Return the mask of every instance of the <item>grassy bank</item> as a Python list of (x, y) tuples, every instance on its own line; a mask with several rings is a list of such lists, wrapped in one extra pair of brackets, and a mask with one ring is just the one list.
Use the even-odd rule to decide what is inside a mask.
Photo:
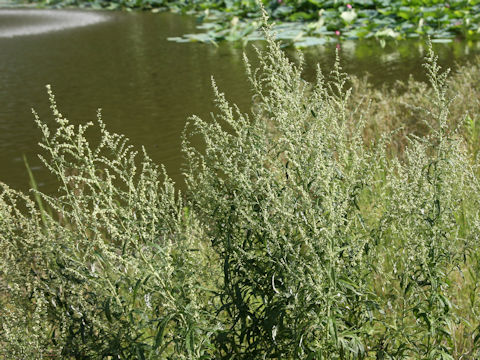
[[(143, 151), (133, 149), (123, 136), (109, 132), (99, 113), (96, 123), (75, 127), (62, 115), (49, 88), (53, 121), (35, 120), (43, 134), (41, 159), (60, 183), (57, 197), (37, 193), (36, 202), (2, 184), (0, 199), (0, 357), (8, 359), (56, 358), (71, 359), (477, 359), (480, 355), (480, 251), (480, 188), (478, 162), (478, 103), (474, 99), (479, 67), (464, 68), (449, 78), (441, 71), (431, 50), (426, 59), (427, 85), (411, 82), (386, 93), (369, 88), (364, 81), (348, 79), (337, 62), (332, 71), (307, 84), (301, 77), (301, 68), (289, 62), (267, 30), (267, 48), (259, 53), (259, 69), (247, 68), (253, 96), (251, 114), (241, 114), (213, 84), (217, 108), (214, 118), (207, 121), (192, 116), (184, 132), (183, 145), (186, 192), (180, 194), (161, 167), (156, 166)], [(100, 131), (101, 141), (90, 144), (85, 138), (88, 131)], [(191, 136), (201, 136), (205, 142), (199, 150), (190, 143)]]
[[(455, 38), (475, 40), (479, 38), (480, 2), (476, 0), (451, 0), (447, 1), (433, 0), (404, 1), (362, 0), (323, 1), (313, 0), (265, 0), (261, 2), (272, 20), (282, 25), (277, 28), (283, 41), (298, 43), (303, 47), (322, 44), (328, 41), (337, 41), (344, 38), (353, 39), (359, 38), (400, 39), (430, 36), (434, 41), (447, 42)], [(261, 14), (259, 2), (251, 0), (215, 0), (193, 1), (171, 0), (45, 0), (33, 2), (39, 6), (54, 7), (81, 7), (99, 9), (136, 9), (156, 11), (167, 10), (198, 15), (199, 20), (204, 23), (200, 26), (201, 34), (191, 34), (174, 40), (182, 42), (194, 41), (213, 42), (224, 40), (235, 41), (246, 41), (256, 39), (262, 35), (258, 30), (261, 23), (259, 19)]]
[[(431, 133), (431, 127), (425, 119), (433, 97), (433, 90), (428, 83), (416, 81), (411, 77), (408, 81), (402, 82), (398, 81), (391, 86), (373, 87), (367, 78), (351, 77), (352, 95), (349, 104), (349, 113), (355, 116), (357, 112), (361, 113), (367, 120), (364, 134), (367, 141), (378, 138), (383, 132), (395, 131), (389, 148), (401, 157), (408, 142), (407, 137), (411, 135), (424, 136)], [(465, 138), (473, 155), (477, 156), (478, 148), (477, 140), (479, 135), (480, 115), (479, 89), (480, 83), (480, 58), (457, 68), (455, 72), (450, 73), (447, 79), (447, 96), (449, 100), (449, 113), (448, 122), (450, 127), (459, 131)]]

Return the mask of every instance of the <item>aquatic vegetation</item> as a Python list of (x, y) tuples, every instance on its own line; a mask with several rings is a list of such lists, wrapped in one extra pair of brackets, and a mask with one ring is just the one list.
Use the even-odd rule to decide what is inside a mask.
[[(480, 15), (480, 2), (476, 0), (467, 1), (461, 0), (421, 0), (415, 1), (355, 0), (329, 1), (307, 0), (286, 0), (266, 1), (261, 1), (269, 15), (279, 26), (276, 30), (283, 33), (281, 39), (306, 47), (340, 39), (372, 38), (385, 39), (400, 39), (430, 36), (434, 41), (448, 42), (457, 37), (464, 39), (478, 39), (480, 35), (479, 31)], [(203, 42), (214, 42), (223, 40), (234, 41), (251, 41), (263, 36), (258, 30), (261, 24), (261, 14), (260, 3), (252, 0), (204, 1), (146, 0), (44, 0), (35, 2), (38, 6), (60, 7), (67, 6), (114, 9), (138, 9), (156, 11), (168, 10), (187, 13), (197, 16), (202, 23), (198, 29), (203, 31), (198, 34), (189, 34), (172, 40), (182, 42), (198, 41)]]
[[(41, 143), (43, 163), (59, 181), (59, 194), (49, 196), (35, 190), (33, 199), (2, 184), (0, 195), (0, 356), (4, 358), (129, 359), (474, 359), (480, 356), (479, 244), (480, 224), (480, 191), (476, 113), (458, 120), (451, 117), (447, 72), (442, 72), (430, 47), (425, 61), (430, 88), (420, 92), (425, 135), (408, 134), (400, 154), (390, 151), (394, 133), (368, 133), (370, 108), (353, 103), (349, 77), (343, 73), (338, 59), (330, 74), (319, 72), (313, 84), (302, 79), (302, 67), (289, 61), (267, 27), (265, 50), (258, 50), (259, 69), (245, 63), (252, 90), (252, 110), (247, 114), (241, 113), (212, 82), (217, 112), (209, 121), (192, 116), (184, 132), (183, 143), (186, 192), (180, 193), (162, 168), (156, 166), (143, 151), (138, 154), (125, 137), (108, 131), (99, 111), (96, 124), (74, 126), (59, 112), (52, 91), (48, 89), (54, 121), (35, 120), (44, 137)], [(85, 134), (95, 128), (101, 133), (98, 142), (89, 142)], [(204, 145), (195, 148), (190, 141), (192, 136), (201, 136)]]

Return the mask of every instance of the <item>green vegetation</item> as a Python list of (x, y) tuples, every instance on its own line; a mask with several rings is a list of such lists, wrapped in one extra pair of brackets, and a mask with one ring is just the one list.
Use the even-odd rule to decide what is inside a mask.
[[(7, 359), (360, 359), (478, 359), (480, 355), (480, 202), (478, 118), (477, 106), (469, 89), (480, 77), (478, 66), (455, 75), (452, 79), (468, 78), (470, 82), (453, 84), (460, 100), (451, 102), (447, 73), (442, 73), (431, 49), (425, 61), (430, 87), (412, 82), (384, 95), (342, 73), (338, 58), (332, 72), (324, 76), (319, 69), (315, 84), (302, 80), (302, 68), (290, 63), (268, 30), (266, 50), (258, 50), (259, 69), (246, 65), (253, 93), (251, 114), (240, 113), (212, 83), (218, 112), (209, 122), (196, 117), (190, 119), (183, 138), (186, 190), (181, 194), (162, 169), (154, 165), (143, 150), (139, 155), (123, 136), (108, 132), (99, 112), (96, 126), (102, 139), (90, 144), (85, 137), (93, 124), (74, 126), (59, 112), (50, 88), (49, 93), (54, 122), (36, 121), (42, 132), (43, 163), (60, 181), (58, 196), (50, 196), (34, 191), (36, 201), (1, 184), (0, 203), (0, 357)], [(198, 135), (205, 141), (201, 148), (194, 148), (188, 139)], [(415, 134), (410, 131), (414, 116), (424, 125)], [(406, 128), (387, 132), (402, 124)]]
[[(387, 38), (402, 39), (429, 35), (434, 41), (447, 42), (456, 37), (464, 39), (479, 39), (480, 9), (480, 1), (476, 0), (340, 0), (263, 0), (262, 3), (271, 18), (278, 23), (277, 31), (280, 39), (298, 44), (303, 47), (321, 44), (346, 38)], [(161, 0), (44, 0), (35, 2), (42, 6), (56, 7), (73, 6), (78, 7), (117, 9), (138, 9), (158, 11), (169, 10), (197, 15), (203, 24), (198, 27), (204, 31), (199, 34), (188, 34), (180, 38), (172, 38), (172, 40), (183, 42), (193, 41), (212, 42), (224, 40), (235, 41), (246, 41), (258, 39), (262, 35), (259, 31), (261, 12), (260, 3), (255, 0), (207, 0), (201, 1)]]

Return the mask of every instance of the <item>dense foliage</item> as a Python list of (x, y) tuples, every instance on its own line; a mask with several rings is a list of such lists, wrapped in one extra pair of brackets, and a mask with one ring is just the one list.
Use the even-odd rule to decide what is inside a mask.
[[(431, 49), (425, 63), (431, 87), (417, 93), (424, 110), (418, 113), (426, 127), (422, 137), (407, 133), (400, 148), (391, 142), (398, 135), (387, 132), (372, 136), (370, 117), (383, 106), (374, 97), (367, 107), (354, 96), (338, 61), (327, 77), (320, 70), (313, 85), (301, 79), (302, 67), (290, 63), (268, 30), (266, 50), (258, 52), (260, 68), (246, 67), (253, 91), (251, 114), (243, 114), (213, 85), (218, 113), (209, 121), (191, 117), (184, 136), (186, 191), (181, 195), (162, 169), (154, 165), (143, 150), (140, 157), (123, 136), (110, 133), (98, 114), (99, 142), (91, 144), (85, 137), (92, 124), (73, 126), (59, 111), (49, 88), (54, 123), (35, 119), (42, 132), (43, 161), (60, 182), (57, 197), (35, 192), (36, 202), (2, 184), (0, 196), (0, 357), (8, 359), (56, 358), (75, 359), (475, 359), (480, 357), (480, 196), (477, 113), (460, 119), (452, 118), (446, 72), (442, 74)], [(190, 144), (191, 136), (200, 136), (205, 142), (200, 149)]]
[[(270, 18), (283, 24), (277, 28), (280, 38), (307, 46), (322, 44), (327, 41), (335, 41), (339, 38), (409, 38), (427, 35), (439, 41), (448, 41), (456, 37), (471, 39), (479, 39), (480, 9), (480, 0), (417, 0), (413, 1), (399, 0), (392, 1), (386, 0), (263, 0), (262, 4), (269, 13)], [(205, 31), (200, 34), (191, 34), (172, 40), (181, 41), (200, 41), (207, 42), (223, 40), (254, 40), (261, 36), (257, 30), (262, 21), (257, 21), (261, 14), (259, 3), (255, 0), (197, 0), (191, 1), (171, 0), (44, 0), (33, 2), (48, 6), (67, 6), (116, 9), (172, 10), (197, 14), (204, 24), (199, 27)]]

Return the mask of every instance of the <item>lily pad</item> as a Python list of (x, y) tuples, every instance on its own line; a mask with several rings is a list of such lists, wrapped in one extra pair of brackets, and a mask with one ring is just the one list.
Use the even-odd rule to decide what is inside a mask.
[(434, 43), (451, 43), (452, 41), (452, 39), (450, 38), (440, 38), (436, 39), (431, 39), (431, 42)]
[(315, 37), (304, 37), (299, 41), (295, 43), (295, 47), (300, 48), (307, 48), (307, 47), (323, 45), (327, 43), (327, 41), (325, 38)]

